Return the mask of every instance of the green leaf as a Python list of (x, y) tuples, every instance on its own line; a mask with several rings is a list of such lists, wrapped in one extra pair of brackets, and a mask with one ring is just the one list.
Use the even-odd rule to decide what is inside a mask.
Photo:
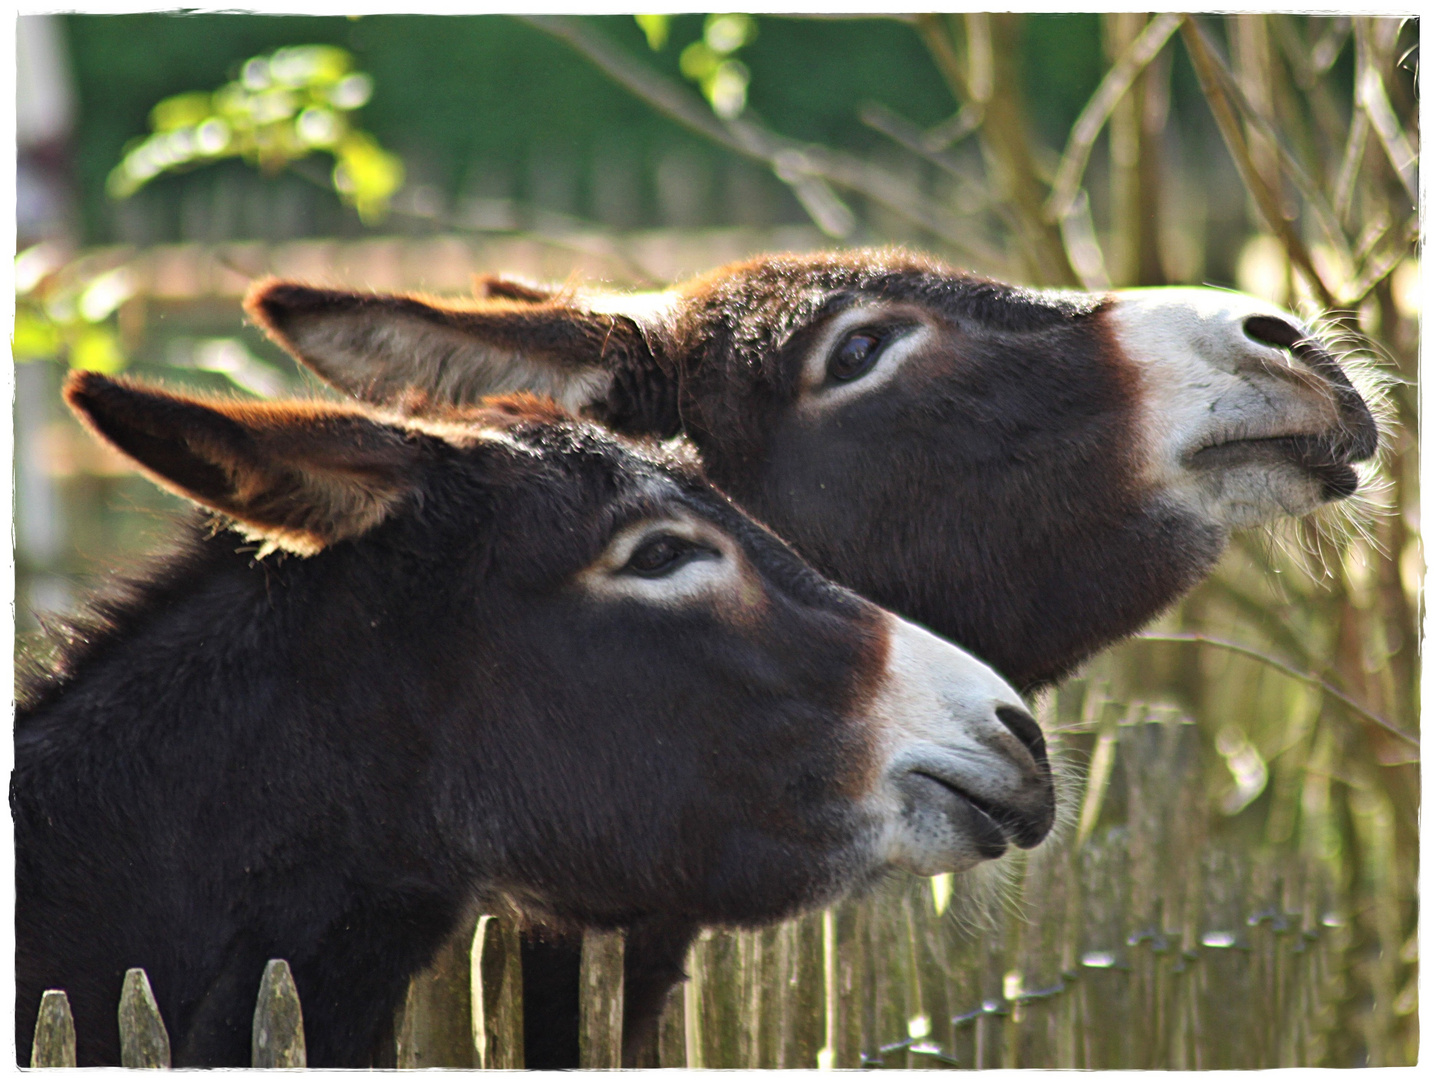
[(743, 14), (712, 14), (707, 16), (704, 27), (704, 41), (716, 53), (725, 56), (750, 43), (756, 37), (756, 23), (750, 16)]
[(404, 181), (402, 160), (383, 149), (371, 135), (352, 129), (352, 112), (368, 101), (374, 87), (370, 75), (355, 71), (350, 53), (336, 46), (290, 46), (267, 56), (252, 57), (242, 65), (240, 77), (210, 94), (195, 92), (165, 98), (151, 112), (152, 134), (130, 144), (107, 180), (107, 190), (114, 199), (128, 198), (158, 175), (234, 156), (271, 174), (318, 151), (334, 154), (333, 182), (340, 197), (356, 207), (365, 223), (384, 216), (391, 197)]
[(151, 128), (158, 133), (201, 124), (213, 114), (212, 95), (201, 92), (190, 92), (164, 99), (153, 108), (150, 115)]
[(386, 213), (389, 198), (403, 185), (404, 169), (400, 159), (382, 149), (372, 137), (363, 132), (351, 131), (344, 138), (338, 149), (338, 157), (333, 176), (335, 187), (350, 200), (366, 223), (381, 219)]
[(721, 57), (716, 53), (703, 41), (696, 41), (686, 46), (680, 55), (679, 66), (683, 75), (692, 81), (701, 81), (710, 77), (721, 63)]
[(70, 348), (70, 365), (74, 368), (112, 374), (123, 370), (127, 364), (127, 359), (121, 347), (116, 333), (108, 327), (87, 327), (77, 334)]
[(54, 323), (35, 312), (19, 307), (16, 312), (12, 338), (12, 350), (16, 362), (54, 359), (62, 347), (62, 340), (58, 329)]
[(633, 17), (646, 36), (647, 42), (652, 51), (659, 51), (664, 48), (670, 34), (670, 15), (664, 14), (635, 14)]

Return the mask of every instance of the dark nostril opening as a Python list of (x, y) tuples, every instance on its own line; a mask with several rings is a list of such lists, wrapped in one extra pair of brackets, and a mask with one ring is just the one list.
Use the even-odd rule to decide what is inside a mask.
[(1043, 732), (1033, 717), (1024, 710), (1009, 706), (999, 706), (996, 710), (997, 717), (1030, 751), (1037, 765), (1043, 769), (1047, 767), (1047, 752)]
[(1266, 315), (1256, 315), (1246, 319), (1244, 325), (1245, 333), (1253, 340), (1291, 350), (1307, 336), (1302, 331), (1285, 320)]
[(1345, 429), (1338, 451), (1341, 458), (1348, 461), (1364, 461), (1375, 454), (1378, 444), (1378, 428), (1365, 402), (1353, 386), (1333, 355), (1318, 342), (1287, 321), (1273, 316), (1255, 314), (1244, 321), (1245, 334), (1254, 340), (1286, 349), (1305, 366), (1325, 379), (1333, 390)]

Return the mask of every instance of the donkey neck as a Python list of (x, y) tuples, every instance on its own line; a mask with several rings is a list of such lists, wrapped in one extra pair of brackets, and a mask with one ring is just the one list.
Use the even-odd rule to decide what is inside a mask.
[[(257, 567), (235, 533), (192, 542), (106, 615), (109, 627), (71, 655), (69, 674), (39, 688), (17, 719), (12, 801), (17, 840), (17, 980), (26, 1010), (46, 986), (67, 985), (83, 1036), (105, 1053), (119, 988), (109, 968), (146, 967), (182, 1060), (189, 1064), (245, 1064), (248, 1033), (227, 1042), (203, 1017), (241, 1015), (252, 1003), (264, 961), (275, 955), (291, 960), (307, 1012), (337, 1000), (362, 1021), (331, 1018), (336, 1044), (310, 1047), (314, 1064), (360, 1064), (409, 971), (421, 965), (461, 910), (474, 869), (435, 844), (433, 826), (417, 814), (406, 795), (423, 782), (433, 754), (416, 719), (427, 703), (411, 696), (421, 649), (403, 649), (404, 612), (435, 598), (396, 595), (391, 575), (404, 554), (343, 544), (310, 559)], [(195, 1022), (211, 1041), (181, 1050)]]

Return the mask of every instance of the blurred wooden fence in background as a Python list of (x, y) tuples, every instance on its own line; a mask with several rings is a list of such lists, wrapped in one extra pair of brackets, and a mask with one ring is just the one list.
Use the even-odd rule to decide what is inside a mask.
[[(665, 1067), (746, 1068), (814, 1067), (1269, 1068), (1320, 1064), (1335, 1015), (1347, 940), (1338, 900), (1320, 864), (1292, 853), (1212, 843), (1194, 723), (1167, 709), (1136, 705), (1059, 736), (1066, 758), (1089, 762), (1091, 782), (1071, 800), (1076, 817), (1064, 837), (1014, 861), (1016, 876), (980, 910), (942, 883), (902, 876), (870, 894), (771, 928), (706, 930), (688, 958), (689, 981), (674, 993), (643, 1064)], [(516, 926), (484, 915), (467, 924), (412, 985), (395, 1021), (395, 1067), (521, 1068), (522, 1000)], [(616, 1067), (621, 1036), (622, 948), (620, 934), (590, 934), (584, 942), (581, 1053), (586, 1067)], [(286, 964), (275, 960), (266, 971), (254, 1018), (254, 1064), (295, 1065), (304, 1061), (299, 1005)], [(142, 972), (128, 975), (119, 1015), (127, 1064), (168, 1064), (168, 1043)], [(74, 1062), (69, 1010), (53, 993), (40, 1008), (34, 1065)]]

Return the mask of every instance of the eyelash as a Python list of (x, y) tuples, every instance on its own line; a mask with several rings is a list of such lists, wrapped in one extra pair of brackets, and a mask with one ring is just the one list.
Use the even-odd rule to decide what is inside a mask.
[[(829, 355), (826, 365), (826, 382), (838, 385), (855, 382), (869, 374), (877, 365), (888, 346), (911, 328), (904, 325), (883, 326), (868, 326), (853, 330), (846, 334)], [(844, 372), (838, 370), (838, 364), (846, 348), (864, 338), (872, 343), (858, 359), (850, 371)]]
[[(718, 553), (709, 547), (683, 537), (665, 533), (649, 537), (639, 544), (629, 557), (621, 572), (642, 578), (655, 579), (668, 576), (696, 558), (717, 557)], [(672, 555), (650, 567), (638, 566), (641, 556), (667, 544), (673, 549)]]

